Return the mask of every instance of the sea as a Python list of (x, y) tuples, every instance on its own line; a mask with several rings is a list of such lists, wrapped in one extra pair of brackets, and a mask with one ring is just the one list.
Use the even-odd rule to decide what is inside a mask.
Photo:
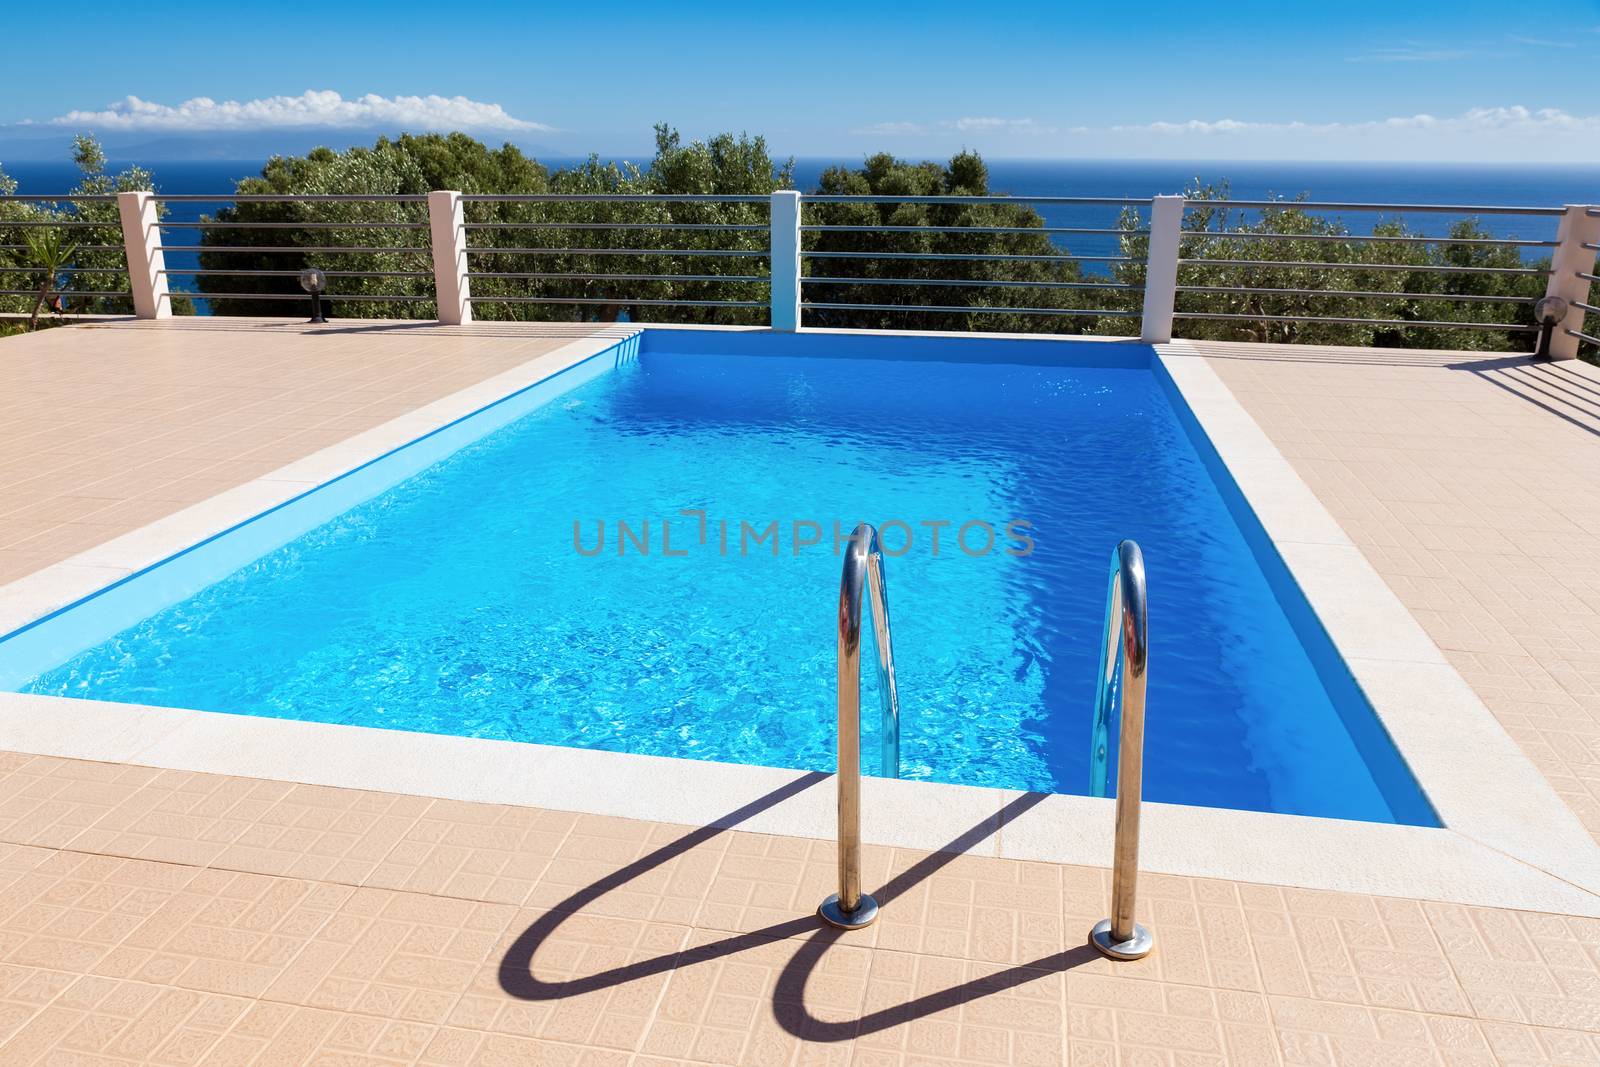
[[(1357, 203), (1551, 207), (1571, 203), (1600, 204), (1600, 165), (1359, 163), (1234, 161), (988, 160), (990, 192), (1022, 196), (1142, 198), (1225, 183), (1231, 197), (1243, 200), (1304, 197), (1321, 203)], [(138, 160), (112, 160), (107, 167), (114, 172), (135, 162), (153, 172), (159, 191), (176, 194), (227, 193), (240, 178), (258, 174), (265, 160)], [(0, 169), (18, 182), (20, 194), (47, 194), (67, 191), (78, 181), (71, 163), (0, 163)], [(1038, 204), (1037, 209), (1048, 227), (1108, 228), (1116, 225), (1120, 208), (1113, 205)], [(1549, 240), (1555, 236), (1556, 219), (1548, 216), (1482, 215), (1478, 221), (1496, 237)], [(836, 166), (860, 167), (863, 157), (808, 157), (795, 160), (796, 188), (814, 190), (824, 169)], [(1116, 237), (1108, 235), (1059, 235), (1057, 243), (1079, 255), (1116, 255)], [(1403, 220), (1417, 233), (1442, 236), (1458, 215), (1406, 213)], [(184, 202), (170, 205), (170, 219), (190, 222), (221, 203)], [(1381, 216), (1372, 212), (1333, 212), (1355, 233), (1366, 232)], [(583, 162), (576, 158), (541, 157), (552, 168)], [(175, 268), (192, 267), (191, 257), (174, 254), (168, 264)], [(1533, 259), (1548, 250), (1532, 248), (1525, 253)], [(648, 156), (632, 162), (648, 165)]]

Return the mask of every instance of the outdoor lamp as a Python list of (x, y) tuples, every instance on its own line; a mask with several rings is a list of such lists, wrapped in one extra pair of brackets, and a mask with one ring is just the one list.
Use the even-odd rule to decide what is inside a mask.
[(299, 275), (299, 281), (302, 288), (311, 295), (312, 303), (312, 316), (308, 322), (315, 324), (325, 323), (322, 307), (321, 294), (325, 291), (327, 278), (322, 270), (313, 267), (302, 270)]
[(1546, 296), (1535, 303), (1533, 310), (1534, 317), (1540, 329), (1537, 345), (1534, 357), (1540, 359), (1551, 359), (1550, 347), (1554, 329), (1566, 319), (1569, 309), (1569, 303), (1563, 298), (1556, 296)]

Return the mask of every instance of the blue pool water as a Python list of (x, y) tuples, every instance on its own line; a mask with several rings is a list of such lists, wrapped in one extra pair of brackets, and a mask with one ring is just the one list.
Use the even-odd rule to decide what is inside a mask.
[[(834, 744), (834, 612), (839, 569), (832, 532), (868, 520), (883, 527), (902, 703), (904, 776), (1018, 789), (1086, 793), (1089, 726), (1109, 553), (1121, 537), (1138, 540), (1147, 559), (1151, 628), (1145, 797), (1151, 800), (1382, 821), (1432, 821), (1415, 785), (1327, 651), (1308, 653), (1154, 372), (1147, 369), (653, 351), (643, 353), (28, 683), (29, 692), (788, 767), (831, 769)], [(863, 707), (877, 706), (869, 670)], [(753, 540), (775, 521), (775, 540)]]

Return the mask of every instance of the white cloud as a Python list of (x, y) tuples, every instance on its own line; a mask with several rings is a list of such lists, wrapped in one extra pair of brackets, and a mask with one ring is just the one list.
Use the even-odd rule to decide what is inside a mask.
[(1055, 127), (1041, 124), (1032, 118), (1013, 118), (980, 116), (943, 120), (934, 123), (900, 122), (881, 122), (850, 130), (855, 135), (890, 136), (906, 136), (935, 134), (990, 133), (1013, 134), (1047, 134), (1057, 132)]
[(418, 130), (469, 130), (550, 131), (551, 127), (511, 116), (501, 105), (476, 101), (460, 96), (380, 96), (372, 93), (346, 100), (338, 92), (309, 90), (298, 96), (276, 96), (240, 102), (198, 97), (173, 106), (147, 101), (131, 95), (98, 111), (75, 110), (47, 121), (51, 125), (108, 130), (155, 130), (178, 131), (245, 130), (296, 128), (402, 128)]
[(1358, 55), (1347, 57), (1347, 62), (1362, 63), (1383, 63), (1450, 62), (1470, 58), (1475, 54), (1472, 50), (1458, 49), (1425, 48), (1413, 46), (1375, 48)]
[(1189, 134), (1208, 136), (1247, 133), (1273, 133), (1296, 132), (1323, 133), (1367, 132), (1382, 130), (1423, 130), (1447, 133), (1487, 133), (1535, 134), (1559, 132), (1600, 132), (1600, 115), (1575, 115), (1556, 108), (1532, 109), (1519, 106), (1474, 108), (1458, 116), (1442, 118), (1425, 113), (1353, 122), (1310, 123), (1301, 121), (1274, 122), (1246, 121), (1229, 118), (1211, 121), (1197, 120), (1112, 126), (1111, 131), (1119, 133)]
[(964, 117), (941, 124), (957, 132), (1000, 132), (1033, 134), (1054, 132), (1054, 128), (1042, 125), (1030, 118), (968, 117)]
[(1512, 35), (1508, 39), (1514, 43), (1537, 48), (1557, 48), (1568, 49), (1578, 47), (1578, 42), (1574, 40), (1558, 40), (1516, 35)]
[(923, 134), (929, 132), (929, 127), (922, 124), (909, 122), (880, 122), (850, 130), (852, 135), (881, 135), (894, 136)]

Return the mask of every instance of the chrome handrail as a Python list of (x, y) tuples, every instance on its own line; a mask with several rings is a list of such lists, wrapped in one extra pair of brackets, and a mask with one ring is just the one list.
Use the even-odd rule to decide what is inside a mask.
[(1106, 617), (1092, 729), (1090, 774), (1092, 795), (1105, 797), (1108, 788), (1110, 736), (1114, 702), (1118, 704), (1116, 806), (1111, 916), (1095, 925), (1091, 933), (1092, 944), (1104, 955), (1121, 961), (1141, 958), (1153, 950), (1153, 935), (1135, 920), (1148, 646), (1148, 616), (1145, 571), (1141, 550), (1135, 542), (1126, 539), (1116, 547), (1111, 560)]
[(817, 913), (827, 924), (844, 929), (857, 929), (871, 924), (877, 917), (879, 906), (874, 898), (860, 889), (860, 650), (862, 599), (870, 589), (880, 691), (882, 724), (881, 772), (886, 778), (899, 776), (899, 707), (882, 555), (875, 527), (862, 522), (852, 533), (844, 552), (837, 613), (837, 794), (839, 891), (822, 902)]

